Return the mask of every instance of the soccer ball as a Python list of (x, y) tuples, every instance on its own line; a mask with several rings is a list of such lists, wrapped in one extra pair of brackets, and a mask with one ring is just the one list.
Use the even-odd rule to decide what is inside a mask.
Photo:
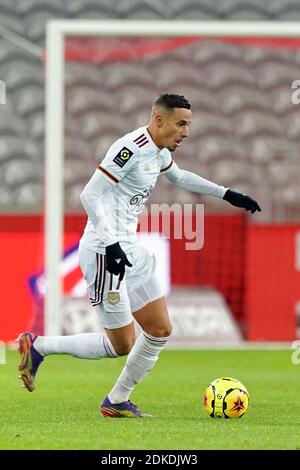
[(239, 418), (244, 415), (248, 408), (249, 402), (249, 395), (247, 390), (241, 382), (235, 379), (226, 377), (224, 378), (218, 378), (209, 384), (204, 393), (204, 406), (206, 411), (211, 417), (222, 418)]

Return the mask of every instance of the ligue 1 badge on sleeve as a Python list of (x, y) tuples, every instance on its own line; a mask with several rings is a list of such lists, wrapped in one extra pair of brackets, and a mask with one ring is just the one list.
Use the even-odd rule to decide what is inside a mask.
[(126, 147), (123, 147), (119, 152), (113, 159), (113, 160), (118, 166), (122, 168), (129, 160), (133, 154), (133, 152)]
[(108, 291), (108, 299), (109, 303), (113, 305), (117, 304), (120, 300), (120, 292), (118, 291)]

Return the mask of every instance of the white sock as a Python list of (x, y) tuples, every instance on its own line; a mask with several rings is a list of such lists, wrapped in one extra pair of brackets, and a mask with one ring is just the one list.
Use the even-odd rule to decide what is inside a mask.
[(148, 334), (149, 333), (142, 332), (139, 336), (128, 356), (125, 366), (120, 375), (116, 383), (108, 396), (111, 403), (120, 403), (128, 400), (131, 393), (136, 385), (143, 380), (143, 379), (153, 367), (158, 359), (158, 355), (164, 347), (169, 337), (155, 337)]
[(54, 354), (68, 354), (78, 358), (95, 359), (110, 357), (118, 357), (118, 355), (115, 351), (112, 344), (106, 335), (95, 333), (89, 333), (87, 334), (82, 334), (66, 336), (58, 336), (54, 337), (46, 336), (38, 336), (34, 342), (34, 348), (43, 356)]

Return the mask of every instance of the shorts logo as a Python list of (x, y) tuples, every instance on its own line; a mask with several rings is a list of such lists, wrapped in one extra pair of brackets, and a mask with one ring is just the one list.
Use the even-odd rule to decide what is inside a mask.
[(120, 292), (118, 291), (109, 291), (108, 294), (108, 302), (113, 305), (117, 304), (120, 300)]
[(118, 154), (114, 157), (113, 161), (119, 166), (122, 168), (128, 161), (131, 157), (133, 154), (133, 152), (128, 149), (129, 148), (123, 147)]

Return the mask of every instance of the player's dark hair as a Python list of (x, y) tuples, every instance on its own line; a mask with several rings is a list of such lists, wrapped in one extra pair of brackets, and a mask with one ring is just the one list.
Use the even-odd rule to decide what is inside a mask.
[(159, 105), (164, 107), (169, 111), (173, 110), (175, 108), (180, 108), (191, 109), (191, 105), (189, 101), (182, 95), (173, 94), (169, 93), (164, 93), (157, 97), (154, 103), (154, 106)]

